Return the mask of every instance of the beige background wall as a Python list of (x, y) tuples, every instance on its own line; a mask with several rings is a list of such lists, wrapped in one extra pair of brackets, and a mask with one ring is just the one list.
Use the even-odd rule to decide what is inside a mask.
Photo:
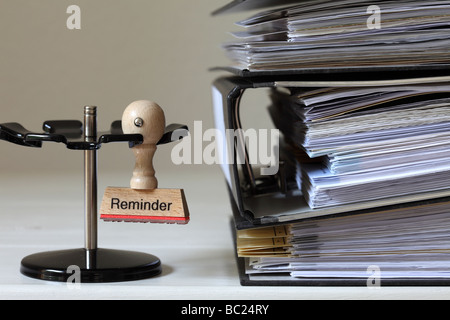
[[(43, 120), (60, 119), (83, 119), (83, 105), (97, 105), (99, 109), (98, 126), (100, 130), (109, 128), (110, 122), (121, 118), (123, 110), (130, 102), (140, 99), (149, 99), (158, 102), (165, 110), (167, 123), (176, 122), (188, 124), (191, 128), (195, 120), (202, 120), (204, 128), (213, 127), (213, 118), (211, 102), (211, 82), (221, 74), (207, 71), (210, 67), (229, 64), (220, 46), (223, 42), (232, 39), (228, 32), (237, 28), (232, 24), (240, 18), (246, 17), (249, 13), (212, 17), (210, 12), (229, 2), (226, 0), (80, 0), (0, 0), (0, 122), (19, 122), (32, 131), (40, 131)], [(0, 141), (0, 170), (19, 171), (23, 169), (50, 170), (82, 170), (82, 153), (68, 150), (62, 144), (46, 143), (42, 149), (24, 148)], [(99, 166), (104, 170), (128, 170), (134, 159), (126, 144), (103, 145), (99, 155)], [(67, 7), (73, 3), (81, 7), (81, 30), (67, 30)], [(155, 166), (160, 170), (171, 170), (170, 147), (164, 146), (158, 150)]]

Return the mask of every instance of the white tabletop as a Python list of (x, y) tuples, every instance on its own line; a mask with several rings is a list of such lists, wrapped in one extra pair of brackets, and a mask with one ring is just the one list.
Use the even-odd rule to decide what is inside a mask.
[[(177, 169), (159, 173), (160, 187), (185, 189), (192, 221), (187, 225), (169, 225), (107, 222), (99, 221), (99, 247), (146, 252), (157, 256), (162, 260), (163, 270), (161, 275), (151, 279), (118, 283), (82, 284), (77, 289), (64, 283), (50, 282), (28, 278), (19, 272), (20, 260), (27, 255), (44, 251), (80, 248), (84, 246), (83, 174), (75, 172), (1, 173), (0, 188), (0, 299), (201, 299), (209, 300), (226, 299), (390, 299), (446, 299), (450, 297), (450, 288), (425, 288), (421, 287), (397, 288), (382, 287), (378, 289), (343, 287), (244, 287), (240, 285), (235, 258), (230, 224), (231, 210), (223, 176), (217, 167), (193, 168), (188, 170)], [(106, 186), (125, 186), (129, 179), (125, 173), (103, 173), (100, 169), (98, 192), (100, 202)]]

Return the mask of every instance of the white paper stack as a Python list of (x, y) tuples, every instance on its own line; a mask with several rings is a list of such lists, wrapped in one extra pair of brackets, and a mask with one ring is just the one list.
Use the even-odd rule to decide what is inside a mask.
[(236, 68), (253, 71), (270, 70), (282, 70), (322, 68), (349, 68), (385, 66), (413, 66), (435, 64), (446, 64), (450, 62), (450, 53), (448, 49), (450, 45), (450, 1), (419, 1), (405, 0), (401, 1), (345, 0), (320, 0), (316, 1), (301, 1), (297, 4), (280, 9), (265, 11), (236, 24), (246, 30), (232, 33), (240, 40), (224, 44), (225, 51)]
[(277, 126), (288, 139), (304, 150), (311, 159), (318, 159), (316, 163), (300, 163), (302, 173), (301, 177), (303, 194), (311, 208), (319, 208), (399, 196), (449, 189), (450, 185), (450, 85), (446, 83), (439, 83), (432, 85), (402, 85), (396, 86), (324, 88), (305, 90), (291, 89), (291, 94), (274, 92), (272, 96), (273, 104), (271, 111)]
[(437, 279), (450, 278), (450, 236), (448, 232), (450, 225), (449, 203), (440, 203), (358, 215), (344, 216), (313, 221), (305, 221), (289, 225), (289, 246), (284, 245), (285, 252), (289, 252), (290, 256), (263, 256), (247, 258), (247, 274), (254, 278), (263, 275), (285, 274), (295, 278), (345, 278), (368, 279), (375, 269), (381, 279), (406, 279), (410, 278)]

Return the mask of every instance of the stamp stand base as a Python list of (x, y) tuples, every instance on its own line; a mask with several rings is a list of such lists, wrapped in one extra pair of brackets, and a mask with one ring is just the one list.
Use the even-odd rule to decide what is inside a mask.
[[(36, 253), (23, 258), (21, 265), (20, 272), (29, 277), (44, 280), (66, 282), (71, 279), (85, 283), (116, 282), (146, 279), (157, 275), (161, 273), (161, 263), (159, 259), (153, 255), (139, 252), (99, 248), (94, 250), (74, 249)], [(79, 268), (79, 278), (77, 279), (76, 269), (69, 268), (72, 266)]]

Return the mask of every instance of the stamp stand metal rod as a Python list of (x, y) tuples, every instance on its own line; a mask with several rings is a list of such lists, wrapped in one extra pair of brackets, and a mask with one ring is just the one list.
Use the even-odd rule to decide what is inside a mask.
[[(95, 262), (92, 258), (96, 256), (92, 251), (97, 249), (97, 167), (97, 149), (92, 150), (84, 150), (84, 163), (85, 205), (85, 243), (87, 267), (95, 267)], [(87, 142), (95, 142), (97, 138), (97, 108), (94, 106), (86, 106), (84, 109), (84, 140)]]

